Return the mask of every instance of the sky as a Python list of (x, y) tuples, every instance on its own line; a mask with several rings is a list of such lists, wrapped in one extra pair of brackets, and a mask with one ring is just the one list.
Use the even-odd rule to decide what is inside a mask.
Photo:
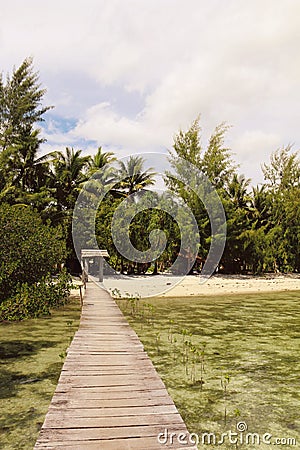
[(0, 11), (0, 70), (5, 75), (20, 65), (26, 57), (32, 56), (42, 84), (47, 90), (44, 104), (56, 106), (44, 116), (43, 133), (47, 140), (41, 151), (63, 150), (67, 146), (82, 149), (83, 153), (95, 153), (99, 145), (106, 151), (114, 151), (119, 157), (138, 152), (165, 152), (172, 147), (173, 138), (180, 129), (187, 130), (195, 118), (200, 115), (203, 149), (217, 125), (225, 121), (230, 127), (226, 136), (226, 146), (230, 148), (239, 167), (239, 172), (252, 179), (253, 185), (263, 181), (261, 163), (268, 162), (272, 151), (292, 143), (295, 151), (300, 147), (299, 115), (300, 95), (300, 25), (300, 0), (83, 0), (69, 1), (12, 0), (2, 3)]

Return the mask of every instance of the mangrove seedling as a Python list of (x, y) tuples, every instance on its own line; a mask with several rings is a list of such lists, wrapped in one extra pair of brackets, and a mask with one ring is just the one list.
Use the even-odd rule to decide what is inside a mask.
[(170, 343), (173, 343), (173, 330), (174, 320), (170, 319), (169, 322), (168, 337), (168, 341), (169, 339)]
[(177, 359), (177, 352), (178, 348), (176, 344), (177, 344), (177, 340), (176, 335), (173, 339), (173, 360), (176, 361)]
[(221, 386), (223, 390), (224, 406), (224, 423), (226, 426), (227, 420), (227, 389), (230, 381), (230, 377), (229, 374), (226, 374), (221, 376)]
[(159, 348), (160, 340), (160, 333), (158, 332), (156, 332), (155, 337), (155, 339), (157, 351), (158, 355), (160, 352), (160, 346)]
[(201, 350), (198, 352), (200, 361), (200, 377), (201, 391), (204, 383), (204, 379), (203, 376), (205, 372), (205, 359), (206, 353), (205, 355), (206, 345), (208, 344), (204, 343), (203, 342)]

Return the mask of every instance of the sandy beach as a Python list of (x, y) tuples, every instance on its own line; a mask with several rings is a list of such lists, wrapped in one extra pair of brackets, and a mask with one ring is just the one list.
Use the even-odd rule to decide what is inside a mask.
[[(113, 293), (116, 289), (120, 292), (122, 296), (135, 295), (142, 297), (151, 297), (155, 296), (170, 297), (208, 296), (262, 292), (291, 291), (300, 290), (300, 274), (280, 275), (269, 274), (262, 276), (234, 275), (214, 275), (208, 279), (204, 279), (196, 275), (187, 276), (183, 278), (164, 275), (151, 276), (151, 275), (129, 277), (121, 275), (114, 277), (105, 277), (103, 284), (99, 283), (102, 287)], [(89, 277), (97, 283), (97, 279), (93, 277)]]
[(242, 275), (214, 275), (203, 284), (199, 284), (199, 277), (195, 276), (188, 276), (172, 289), (162, 296), (178, 297), (185, 296), (218, 295), (263, 292), (300, 290), (300, 275), (270, 275), (262, 277), (258, 277)]

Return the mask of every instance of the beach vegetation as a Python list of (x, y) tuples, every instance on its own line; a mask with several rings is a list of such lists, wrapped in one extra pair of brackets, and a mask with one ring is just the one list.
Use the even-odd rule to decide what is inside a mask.
[[(218, 124), (204, 146), (203, 142), (200, 116), (195, 119), (187, 130), (178, 130), (169, 153), (170, 169), (162, 175), (165, 183), (163, 193), (155, 188), (156, 174), (143, 157), (134, 155), (124, 162), (112, 151), (98, 146), (94, 155), (85, 154), (82, 150), (69, 147), (61, 148), (46, 154), (42, 154), (43, 135), (41, 125), (52, 107), (44, 104), (46, 91), (41, 84), (31, 58), (27, 58), (11, 74), (0, 78), (0, 204), (3, 211), (2, 228), (7, 214), (17, 222), (28, 216), (28, 230), (23, 234), (11, 225), (6, 245), (2, 240), (1, 301), (11, 298), (14, 289), (21, 289), (20, 284), (36, 285), (63, 263), (70, 272), (78, 274), (81, 270), (74, 248), (72, 237), (72, 221), (74, 206), (84, 183), (93, 175), (94, 196), (108, 189), (96, 214), (95, 234), (100, 247), (108, 249), (110, 266), (118, 272), (128, 274), (156, 274), (171, 271), (175, 273), (200, 273), (207, 258), (211, 242), (211, 230), (208, 214), (202, 202), (189, 184), (189, 174), (180, 162), (180, 158), (192, 164), (205, 175), (219, 196), (226, 214), (227, 230), (225, 249), (216, 270), (222, 273), (243, 273), (248, 274), (300, 272), (300, 165), (298, 153), (290, 144), (274, 150), (269, 162), (262, 165), (264, 181), (260, 186), (252, 186), (251, 181), (240, 172), (232, 151), (226, 143), (230, 128), (226, 123)], [(155, 248), (163, 250), (148, 262), (139, 262), (130, 258), (131, 247), (142, 253)], [(111, 228), (113, 220), (117, 230), (128, 230), (128, 239), (118, 236), (120, 242), (114, 241)], [(181, 248), (182, 229), (189, 240), (186, 248)], [(193, 266), (189, 267), (191, 245), (196, 257)], [(183, 205), (188, 205), (194, 217), (189, 216)], [(195, 248), (196, 227), (200, 238)], [(85, 224), (82, 222), (82, 236), (85, 236)], [(142, 199), (145, 209), (138, 209)], [(173, 263), (178, 260), (180, 264), (173, 269)], [(88, 210), (90, 199), (86, 198), (86, 206)]]
[[(145, 316), (134, 314), (126, 306), (126, 299), (117, 299), (119, 306), (138, 335), (184, 420), (190, 432), (201, 434), (207, 432), (219, 435), (229, 430), (236, 432), (238, 422), (246, 423), (249, 432), (263, 434), (267, 432), (275, 436), (285, 436), (300, 440), (298, 397), (295, 393), (296, 381), (299, 377), (298, 348), (298, 341), (300, 321), (299, 308), (299, 294), (295, 292), (237, 294), (228, 296), (205, 296), (189, 298), (169, 297), (147, 299), (153, 306), (150, 324)], [(170, 337), (170, 324), (172, 328), (172, 341)], [(140, 309), (144, 302), (141, 298)]]

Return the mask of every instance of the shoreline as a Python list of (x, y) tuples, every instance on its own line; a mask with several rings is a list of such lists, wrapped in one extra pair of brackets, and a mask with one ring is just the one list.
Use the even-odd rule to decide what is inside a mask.
[(290, 275), (273, 275), (269, 274), (265, 276), (233, 275), (215, 275), (208, 279), (205, 283), (201, 284), (197, 283), (197, 278), (192, 275), (190, 281), (187, 277), (180, 283), (162, 296), (171, 298), (182, 297), (188, 297), (195, 296), (199, 297), (208, 296), (216, 296), (263, 293), (294, 291), (300, 291), (300, 275), (296, 274)]
[[(187, 275), (184, 278), (161, 274), (156, 276), (149, 275), (133, 276), (129, 277), (124, 275), (105, 277), (103, 284), (100, 285), (111, 293), (116, 289), (124, 296), (132, 295), (133, 296), (137, 295), (142, 298), (165, 297), (173, 298), (180, 297), (192, 297), (217, 296), (252, 293), (265, 293), (293, 291), (300, 291), (300, 274), (266, 274), (261, 276), (243, 275), (225, 275), (217, 274), (207, 279), (205, 279), (199, 275)], [(97, 282), (96, 278), (92, 277), (90, 278)]]

